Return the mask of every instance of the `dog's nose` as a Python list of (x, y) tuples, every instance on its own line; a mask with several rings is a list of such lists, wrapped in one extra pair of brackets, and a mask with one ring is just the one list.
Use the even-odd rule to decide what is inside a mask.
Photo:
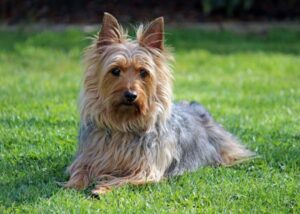
[(133, 102), (137, 97), (137, 93), (133, 91), (126, 91), (124, 94), (124, 96), (128, 102)]

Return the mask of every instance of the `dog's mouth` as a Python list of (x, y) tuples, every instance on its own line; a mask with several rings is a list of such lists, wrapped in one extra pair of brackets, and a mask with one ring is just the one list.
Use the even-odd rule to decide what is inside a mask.
[(119, 104), (121, 105), (119, 106), (136, 106), (136, 104), (135, 103), (131, 103), (123, 102)]
[(121, 102), (117, 107), (118, 109), (122, 111), (133, 112), (138, 113), (140, 110), (140, 108), (138, 104), (134, 102)]

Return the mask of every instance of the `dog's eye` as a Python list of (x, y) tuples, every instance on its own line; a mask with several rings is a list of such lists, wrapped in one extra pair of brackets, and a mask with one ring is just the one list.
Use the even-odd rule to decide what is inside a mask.
[(116, 76), (120, 76), (121, 71), (120, 68), (117, 67), (112, 69), (111, 70), (110, 72), (112, 73), (112, 75)]
[(140, 73), (141, 78), (146, 78), (148, 75), (148, 71), (144, 69), (142, 69), (141, 68)]

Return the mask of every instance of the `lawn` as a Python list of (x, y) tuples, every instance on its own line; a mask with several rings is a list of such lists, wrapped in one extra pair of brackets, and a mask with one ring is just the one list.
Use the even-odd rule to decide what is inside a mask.
[(67, 177), (64, 173), (76, 150), (78, 122), (79, 118), (76, 105), (82, 77), (83, 67), (81, 60), (82, 50), (90, 41), (86, 38), (92, 34), (83, 32), (77, 29), (71, 29), (61, 32), (46, 31), (42, 32), (0, 31), (0, 213), (169, 213), (296, 213), (300, 211), (300, 31), (284, 29), (275, 29), (262, 34), (235, 34), (227, 32), (206, 32), (196, 29), (168, 29), (167, 34), (167, 43), (174, 47), (176, 61), (174, 65), (174, 100), (195, 100), (200, 102), (210, 110), (213, 116), (252, 150), (257, 152), (258, 158), (233, 167), (206, 168), (158, 183), (138, 187), (129, 185), (97, 198), (92, 197), (89, 190), (81, 191), (67, 190), (60, 187), (57, 182), (66, 181)]

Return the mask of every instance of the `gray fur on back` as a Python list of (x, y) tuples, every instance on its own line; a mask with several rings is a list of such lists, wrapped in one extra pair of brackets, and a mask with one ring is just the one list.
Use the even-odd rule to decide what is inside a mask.
[[(172, 115), (168, 123), (168, 130), (172, 132), (168, 134), (176, 135), (177, 143), (177, 149), (179, 153), (179, 160), (173, 160), (171, 165), (165, 173), (167, 175), (175, 175), (182, 174), (185, 170), (193, 171), (202, 166), (209, 165), (217, 165), (221, 163), (221, 157), (219, 153), (218, 148), (211, 142), (209, 142), (209, 137), (206, 128), (208, 124), (213, 122), (212, 118), (206, 109), (201, 105), (194, 102), (190, 104), (184, 102), (177, 104), (173, 105), (172, 111)], [(213, 123), (216, 127), (215, 128), (219, 127)]]

